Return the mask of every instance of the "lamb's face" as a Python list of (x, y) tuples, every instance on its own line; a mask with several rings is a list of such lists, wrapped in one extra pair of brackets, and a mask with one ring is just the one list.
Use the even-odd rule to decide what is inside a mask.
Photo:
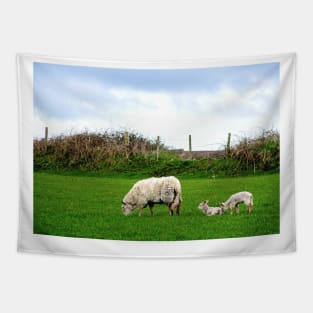
[(205, 200), (201, 202), (198, 207), (199, 210), (205, 211), (208, 206), (208, 200)]
[(227, 208), (225, 204), (225, 203), (222, 202), (220, 205), (220, 207), (223, 214), (225, 212)]
[(125, 216), (127, 216), (131, 214), (134, 209), (133, 206), (124, 202), (122, 202), (122, 211)]

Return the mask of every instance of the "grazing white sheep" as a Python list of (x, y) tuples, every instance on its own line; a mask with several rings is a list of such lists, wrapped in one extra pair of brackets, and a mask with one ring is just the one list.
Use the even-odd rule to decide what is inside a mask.
[(203, 213), (209, 216), (210, 215), (219, 215), (223, 214), (223, 211), (221, 207), (210, 207), (208, 204), (208, 200), (204, 200), (199, 204), (198, 209), (203, 211)]
[(228, 200), (225, 202), (221, 203), (221, 207), (223, 211), (223, 212), (229, 208), (231, 213), (232, 215), (235, 208), (237, 214), (239, 214), (239, 204), (244, 202), (247, 207), (248, 212), (251, 213), (253, 208), (253, 196), (250, 192), (242, 191), (244, 192), (239, 192), (230, 196)]
[(182, 200), (182, 196), (181, 185), (178, 179), (173, 176), (168, 176), (170, 177), (150, 178), (141, 180), (136, 183), (126, 195), (123, 199), (122, 204), (122, 210), (124, 215), (128, 215), (137, 208), (139, 209), (139, 216), (141, 216), (143, 208), (149, 206), (151, 215), (151, 216), (155, 215), (153, 210), (154, 204), (164, 204), (168, 205), (170, 215), (173, 215), (174, 210), (176, 209), (176, 214), (179, 215), (180, 208)]

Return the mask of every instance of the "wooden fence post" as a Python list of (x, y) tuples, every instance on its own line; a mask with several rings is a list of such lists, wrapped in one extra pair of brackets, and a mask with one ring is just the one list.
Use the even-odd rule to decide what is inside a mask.
[(156, 150), (157, 148), (156, 152), (157, 154), (157, 162), (159, 159), (159, 155), (160, 141), (160, 136), (157, 136), (157, 140), (156, 145), (157, 145)]
[(45, 127), (45, 149), (47, 152), (48, 138), (48, 127)]
[(228, 133), (227, 143), (226, 150), (226, 157), (229, 158), (230, 156), (231, 151), (230, 148), (231, 137), (231, 133)]
[(45, 127), (45, 141), (47, 145), (48, 139), (48, 127)]
[(191, 160), (192, 158), (192, 145), (191, 136), (189, 133), (189, 156)]
[(129, 148), (129, 133), (126, 131), (124, 134), (124, 144), (126, 148), (126, 158), (128, 161), (129, 155), (129, 150), (128, 152)]

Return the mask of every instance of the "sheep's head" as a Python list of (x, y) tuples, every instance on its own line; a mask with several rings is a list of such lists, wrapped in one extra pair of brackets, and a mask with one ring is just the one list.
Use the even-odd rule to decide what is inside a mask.
[(206, 211), (206, 210), (208, 207), (208, 200), (204, 200), (199, 204), (198, 208), (199, 210)]
[(131, 214), (134, 209), (134, 208), (131, 204), (123, 202), (122, 203), (122, 211), (125, 216), (127, 216)]

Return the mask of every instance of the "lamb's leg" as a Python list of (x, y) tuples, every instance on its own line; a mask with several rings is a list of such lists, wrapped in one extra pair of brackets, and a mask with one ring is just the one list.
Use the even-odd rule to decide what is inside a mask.
[(153, 204), (149, 204), (149, 205), (151, 216), (154, 216), (154, 205)]
[(252, 204), (250, 203), (249, 202), (248, 209), (248, 213), (250, 214), (252, 212), (253, 208)]
[(140, 207), (139, 210), (138, 216), (141, 217), (143, 209), (144, 208)]
[(239, 213), (239, 205), (236, 205), (235, 207), (236, 211), (237, 216)]
[(230, 207), (230, 214), (233, 215), (233, 209), (234, 209), (231, 205)]

